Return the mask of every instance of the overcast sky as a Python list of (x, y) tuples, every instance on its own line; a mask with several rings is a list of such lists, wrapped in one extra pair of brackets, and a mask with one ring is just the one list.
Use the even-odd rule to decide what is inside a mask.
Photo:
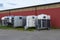
[(0, 10), (4, 10), (9, 9), (18, 8), (30, 6), (38, 5), (51, 3), (60, 2), (60, 0), (0, 0)]

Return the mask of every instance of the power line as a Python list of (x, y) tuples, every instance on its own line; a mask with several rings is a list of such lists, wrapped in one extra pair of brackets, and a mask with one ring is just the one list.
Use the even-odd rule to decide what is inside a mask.
[(14, 3), (6, 3), (12, 5), (17, 5)]

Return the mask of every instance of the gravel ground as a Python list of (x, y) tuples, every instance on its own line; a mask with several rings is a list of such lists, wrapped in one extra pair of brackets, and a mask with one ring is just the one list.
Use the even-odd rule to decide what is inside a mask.
[(11, 30), (4, 30), (0, 29), (0, 40), (60, 40), (60, 30), (47, 30), (35, 31), (34, 32), (30, 31), (23, 31)]

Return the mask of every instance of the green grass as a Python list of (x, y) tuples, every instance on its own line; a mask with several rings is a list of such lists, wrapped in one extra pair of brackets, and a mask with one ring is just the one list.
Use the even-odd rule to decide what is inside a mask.
[[(1, 29), (13, 30), (23, 31), (33, 31), (37, 29), (33, 28), (35, 27), (29, 28), (26, 30), (23, 29), (25, 28), (21, 27), (14, 28), (11, 26), (0, 26), (0, 30)], [(56, 28), (50, 28), (53, 29), (58, 29)]]
[[(24, 31), (24, 28), (22, 27), (13, 28), (12, 26), (0, 26), (0, 29), (3, 29), (14, 30)], [(34, 28), (29, 28), (25, 31), (34, 31), (36, 29)]]
[(9, 26), (0, 26), (0, 29), (15, 29), (13, 27)]

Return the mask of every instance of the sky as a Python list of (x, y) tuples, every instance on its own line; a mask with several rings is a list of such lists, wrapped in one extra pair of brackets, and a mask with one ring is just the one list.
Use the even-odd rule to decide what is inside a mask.
[(60, 0), (0, 0), (0, 10), (4, 10), (17, 8), (27, 7), (30, 6), (39, 5), (51, 3), (60, 2)]

